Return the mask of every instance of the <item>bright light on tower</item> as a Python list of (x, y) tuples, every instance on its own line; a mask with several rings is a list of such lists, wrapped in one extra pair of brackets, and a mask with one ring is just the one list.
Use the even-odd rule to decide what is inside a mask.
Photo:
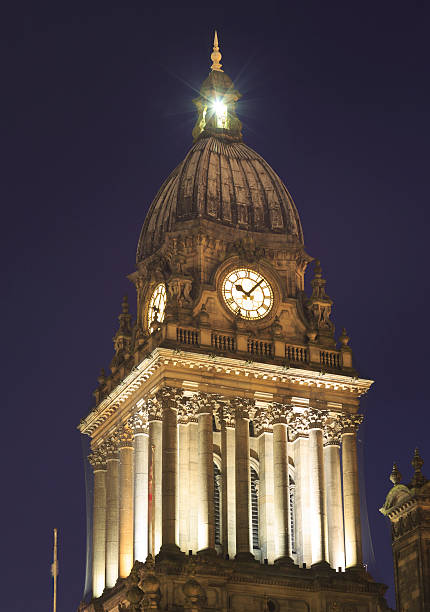
[(217, 128), (226, 128), (227, 120), (227, 106), (223, 102), (219, 100), (215, 100), (212, 105), (216, 115), (217, 119)]

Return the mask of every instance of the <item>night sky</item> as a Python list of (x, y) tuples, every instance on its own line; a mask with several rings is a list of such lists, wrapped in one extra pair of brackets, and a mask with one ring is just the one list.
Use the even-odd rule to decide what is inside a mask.
[(209, 69), (213, 27), (219, 30), (223, 66), (243, 95), (237, 111), (244, 124), (244, 140), (272, 165), (293, 195), (302, 220), (307, 251), (321, 260), (329, 294), (333, 299), (337, 333), (346, 326), (360, 374), (376, 381), (363, 403), (367, 423), (361, 430), (368, 513), (375, 560), (368, 559), (373, 578), (390, 585), (389, 598), (393, 606), (393, 577), (389, 527), (377, 509), (383, 504), (394, 459), (408, 482), (412, 474), (410, 463), (416, 444), (426, 461), (424, 471), (430, 478), (429, 411), (429, 267), (427, 254), (429, 223), (429, 11), (424, 2), (268, 2), (160, 2), (79, 2), (11, 2), (3, 6), (0, 22), (1, 98), (1, 181), (3, 287), (1, 304), (3, 397), (1, 539), (2, 610), (49, 610), (51, 598), (52, 527), (59, 527), (59, 612), (75, 610), (83, 594), (85, 562), (85, 486), (82, 442), (76, 426), (92, 405), (91, 394), (101, 367), (107, 368), (113, 354), (112, 340), (123, 294), (128, 293), (134, 313), (134, 288), (125, 276), (134, 270), (136, 245), (145, 214), (159, 186), (190, 148), (195, 115), (192, 100)]

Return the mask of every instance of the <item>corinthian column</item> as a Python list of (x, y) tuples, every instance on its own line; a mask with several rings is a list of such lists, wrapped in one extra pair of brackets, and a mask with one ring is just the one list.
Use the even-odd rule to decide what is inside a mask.
[(343, 523), (342, 492), (340, 460), (340, 434), (341, 432), (338, 420), (333, 419), (326, 423), (324, 431), (324, 466), (326, 497), (327, 528), (329, 563), (333, 569), (345, 568), (344, 528)]
[(221, 444), (222, 476), (222, 541), (223, 551), (229, 554), (230, 558), (234, 557), (236, 553), (236, 500), (235, 477), (235, 418), (234, 409), (229, 402), (223, 402), (221, 406)]
[(148, 457), (148, 488), (150, 491), (148, 498), (148, 531), (149, 553), (153, 556), (158, 553), (161, 546), (162, 520), (162, 418), (161, 403), (154, 398), (148, 400), (148, 426), (149, 434)]
[(292, 436), (294, 447), (295, 475), (295, 489), (296, 547), (299, 563), (309, 566), (312, 564), (312, 538), (311, 527), (312, 523), (310, 511), (310, 486), (309, 463), (309, 441), (308, 422), (301, 412), (297, 412), (289, 422), (289, 430)]
[(190, 545), (189, 528), (190, 494), (190, 490), (195, 487), (195, 483), (190, 482), (189, 432), (189, 420), (188, 407), (189, 403), (187, 399), (179, 405), (178, 414), (178, 445), (179, 467), (178, 490), (178, 498), (179, 546), (184, 553), (191, 549)]
[(249, 400), (239, 399), (235, 401), (235, 459), (236, 493), (236, 559), (246, 561), (255, 560), (251, 552), (250, 531), (250, 463), (249, 424), (249, 409), (251, 404)]
[(346, 567), (358, 567), (362, 565), (362, 541), (360, 511), (358, 468), (357, 451), (356, 432), (363, 419), (363, 415), (348, 415), (344, 420), (342, 424), (342, 455), (343, 477), (343, 497), (344, 507)]
[(290, 518), (289, 487), (287, 435), (286, 413), (287, 407), (281, 404), (272, 404), (273, 428), (273, 453), (274, 475), (274, 495), (275, 517), (275, 540), (276, 558), (275, 562), (280, 563), (293, 563), (291, 558), (290, 527)]
[(195, 401), (198, 403), (198, 451), (199, 465), (198, 474), (199, 496), (199, 552), (205, 552), (206, 551), (211, 552), (215, 551), (215, 530), (214, 507), (214, 481), (213, 458), (213, 408), (209, 397), (206, 397), (202, 394), (198, 394)]
[(94, 476), (93, 520), (93, 551), (92, 574), (92, 587), (93, 597), (98, 597), (102, 594), (105, 587), (106, 547), (106, 455), (105, 448), (102, 446), (95, 450), (89, 457), (89, 461), (93, 468)]
[(309, 422), (309, 459), (310, 481), (310, 514), (312, 523), (311, 527), (312, 539), (312, 565), (326, 562), (326, 535), (324, 493), (323, 446), (323, 425), (324, 415), (318, 410), (312, 410), (307, 415)]
[(259, 507), (259, 524), (261, 555), (263, 559), (267, 558), (269, 563), (273, 563), (276, 557), (274, 531), (275, 533), (274, 520), (274, 471), (273, 448), (273, 434), (271, 412), (267, 404), (257, 403), (256, 415), (254, 419), (255, 427), (255, 432), (258, 439), (259, 461), (259, 493), (258, 497)]
[(143, 407), (132, 416), (129, 423), (134, 435), (134, 560), (145, 561), (148, 554), (148, 454), (148, 420), (147, 409)]
[(134, 486), (133, 467), (133, 431), (126, 426), (121, 429), (119, 434), (120, 484), (120, 501), (119, 524), (119, 575), (122, 579), (128, 576), (133, 566), (133, 537), (134, 533), (133, 522), (133, 490)]
[(162, 544), (159, 555), (159, 558), (169, 557), (173, 555), (178, 555), (180, 550), (176, 542), (177, 496), (177, 461), (178, 457), (177, 440), (177, 402), (182, 392), (174, 388), (164, 387), (157, 394), (157, 399), (161, 402), (162, 408), (162, 493), (163, 500), (162, 509)]
[(114, 586), (118, 578), (119, 560), (119, 468), (118, 445), (118, 439), (117, 435), (113, 435), (106, 441), (107, 461), (106, 484), (106, 585), (109, 589)]

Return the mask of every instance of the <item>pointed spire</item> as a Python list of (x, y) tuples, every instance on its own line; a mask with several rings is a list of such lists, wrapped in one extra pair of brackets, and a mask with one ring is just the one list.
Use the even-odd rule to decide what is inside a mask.
[(418, 448), (415, 449), (413, 460), (411, 462), (414, 469), (414, 475), (411, 482), (411, 486), (415, 488), (420, 487), (429, 481), (424, 477), (421, 470), (424, 462), (419, 453)]
[(215, 30), (214, 38), (213, 51), (211, 55), (212, 64), (211, 69), (211, 71), (216, 71), (223, 72), (222, 68), (222, 64), (220, 62), (222, 56), (219, 50), (217, 31)]
[(401, 478), (402, 478), (401, 474), (396, 463), (394, 461), (392, 471), (390, 475), (390, 481), (395, 485), (399, 484), (401, 482)]

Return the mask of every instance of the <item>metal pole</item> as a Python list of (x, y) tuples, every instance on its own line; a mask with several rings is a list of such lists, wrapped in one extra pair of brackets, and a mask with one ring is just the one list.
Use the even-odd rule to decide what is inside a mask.
[(54, 531), (54, 541), (53, 558), (53, 562), (51, 566), (51, 573), (53, 577), (53, 612), (56, 612), (57, 605), (57, 582), (58, 570), (57, 547), (57, 528), (54, 528), (53, 533)]

